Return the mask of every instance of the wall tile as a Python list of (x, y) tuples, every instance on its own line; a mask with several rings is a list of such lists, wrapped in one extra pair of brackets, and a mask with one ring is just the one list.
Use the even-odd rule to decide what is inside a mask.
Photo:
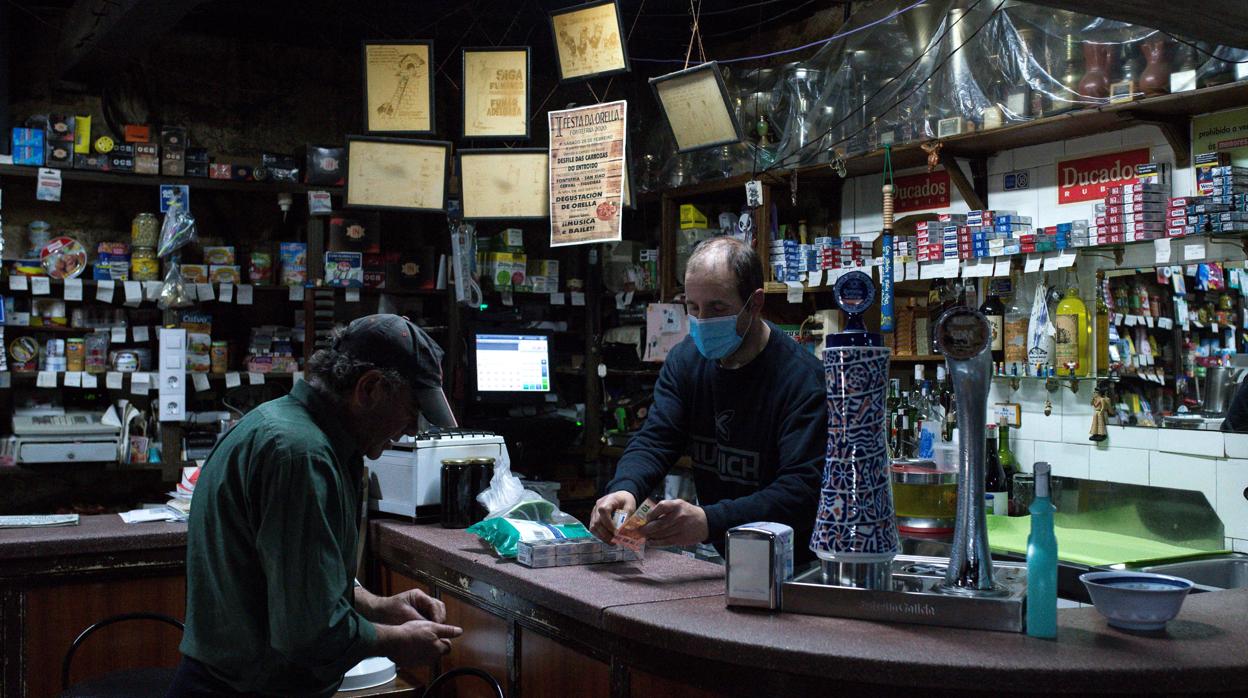
[(1248, 458), (1248, 434), (1224, 433), (1225, 449), (1227, 456), (1231, 458)]
[[(1014, 158), (1013, 151), (1004, 151), (988, 158), (988, 175), (997, 175), (1014, 169)], [(996, 207), (995, 201), (993, 206)], [(1007, 207), (1000, 207), (1004, 209)]]
[(1089, 439), (1092, 420), (1091, 415), (1065, 416), (1062, 417), (1062, 441), (1066, 443), (1079, 444), (1095, 444)]
[(1225, 457), (1224, 435), (1220, 431), (1197, 430), (1175, 430), (1164, 438), (1159, 437), (1158, 446), (1159, 450), (1168, 452), (1198, 456), (1217, 457)]
[(1115, 130), (1114, 132), (1095, 134), (1088, 136), (1068, 140), (1065, 144), (1065, 157), (1067, 158), (1098, 154), (1107, 151), (1111, 152), (1123, 147), (1123, 137), (1121, 132)]
[(855, 234), (856, 201), (857, 195), (857, 185), (859, 178), (849, 178), (844, 181), (842, 187), (841, 208), (842, 234)]
[(1150, 451), (1149, 484), (1155, 486), (1203, 492), (1211, 506), (1216, 506), (1217, 498), (1217, 459), (1190, 455), (1183, 455), (1158, 451)]
[(1111, 448), (1116, 447), (1123, 447), (1136, 449), (1157, 450), (1161, 430), (1155, 428), (1108, 426), (1106, 440)]
[(1064, 148), (1063, 143), (1049, 143), (1020, 148), (1013, 150), (1013, 165), (1015, 169), (1037, 168), (1043, 166), (1052, 166), (1058, 156), (1062, 155)]
[(1045, 442), (1035, 442), (1034, 461), (1047, 461), (1051, 464), (1053, 475), (1089, 479), (1089, 459), (1091, 448), (1087, 446)]
[(1239, 539), (1248, 539), (1248, 501), (1243, 494), (1248, 487), (1248, 460), (1231, 459), (1217, 462), (1217, 493), (1216, 510), (1225, 527), (1226, 536)]
[(1021, 427), (1011, 432), (1013, 436), (1020, 439), (1038, 441), (1058, 442), (1062, 441), (1062, 418), (1057, 413), (1047, 417), (1041, 412), (1032, 412), (1024, 411), (1022, 414)]
[(1142, 485), (1149, 485), (1150, 456), (1147, 450), (1116, 447), (1103, 448), (1093, 447), (1090, 453), (1090, 479), (1097, 480)]
[(1129, 147), (1137, 145), (1148, 145), (1152, 146), (1165, 144), (1167, 143), (1159, 128), (1155, 126), (1135, 126), (1119, 132), (1124, 147)]
[(1074, 393), (1068, 388), (1068, 384), (1063, 382), (1060, 390), (1062, 403), (1063, 416), (1085, 415), (1089, 417), (1089, 427), (1090, 425), (1090, 418), (1093, 413), (1093, 409), (1091, 405), (1094, 389), (1093, 381), (1080, 381), (1078, 385), (1078, 392)]
[(1034, 461), (1034, 441), (1015, 439), (1011, 436), (1011, 449), (1014, 454), (1019, 470), (1028, 473), (1032, 472), (1032, 465)]
[(1240, 539), (1232, 539), (1232, 544), (1231, 549), (1235, 552), (1248, 554), (1248, 540)]

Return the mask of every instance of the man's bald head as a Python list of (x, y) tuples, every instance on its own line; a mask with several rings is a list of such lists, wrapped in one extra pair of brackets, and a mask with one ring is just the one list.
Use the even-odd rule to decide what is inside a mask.
[(746, 302), (755, 290), (763, 287), (763, 276), (761, 262), (755, 251), (749, 246), (734, 237), (720, 236), (699, 243), (694, 249), (688, 261), (686, 269), (686, 278), (692, 273), (711, 276), (733, 285), (736, 289), (742, 303)]

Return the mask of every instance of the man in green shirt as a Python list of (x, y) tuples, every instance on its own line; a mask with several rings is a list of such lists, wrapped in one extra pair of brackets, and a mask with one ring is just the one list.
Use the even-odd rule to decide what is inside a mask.
[(246, 415), (220, 442), (203, 466), (195, 489), (188, 528), (186, 626), (181, 648), (184, 658), (168, 695), (175, 698), (228, 695), (326, 696), (334, 693), (347, 670), (369, 656), (387, 656), (400, 665), (424, 665), (450, 650), (450, 641), (463, 630), (445, 624), (444, 604), (416, 590), (383, 599), (354, 584), (363, 503), (363, 455), (376, 459), (394, 438), (416, 433), (419, 414), (440, 427), (456, 425), (441, 389), (441, 349), (414, 322), (392, 314), (359, 318), (335, 335), (331, 348), (317, 352), (307, 364), (305, 378), (287, 396), (265, 403)]

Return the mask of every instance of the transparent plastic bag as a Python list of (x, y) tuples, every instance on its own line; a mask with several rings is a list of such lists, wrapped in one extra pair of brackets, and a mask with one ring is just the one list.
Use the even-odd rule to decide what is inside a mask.
[(196, 303), (189, 295), (186, 282), (180, 272), (180, 264), (174, 262), (169, 265), (157, 303), (158, 308), (165, 310), (176, 308), (183, 308), (192, 306)]
[(552, 503), (544, 498), (538, 493), (524, 487), (519, 477), (511, 472), (508, 452), (504, 449), (495, 464), (490, 486), (475, 498), (488, 512), (484, 519), (505, 518), (551, 524), (569, 524), (578, 522), (575, 518), (561, 511)]
[(159, 257), (165, 257), (175, 252), (185, 246), (197, 240), (197, 229), (194, 217), (189, 211), (184, 209), (178, 204), (172, 203), (163, 221), (157, 253)]

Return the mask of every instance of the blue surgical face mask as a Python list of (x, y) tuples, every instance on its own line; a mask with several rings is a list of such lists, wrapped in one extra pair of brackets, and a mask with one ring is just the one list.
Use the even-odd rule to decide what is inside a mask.
[[(734, 353), (742, 343), (745, 336), (736, 333), (736, 326), (740, 313), (735, 315), (704, 319), (699, 319), (690, 315), (688, 319), (690, 324), (690, 333), (697, 348), (704, 357), (710, 360), (724, 359)], [(748, 302), (740, 312), (746, 312), (749, 306)]]

